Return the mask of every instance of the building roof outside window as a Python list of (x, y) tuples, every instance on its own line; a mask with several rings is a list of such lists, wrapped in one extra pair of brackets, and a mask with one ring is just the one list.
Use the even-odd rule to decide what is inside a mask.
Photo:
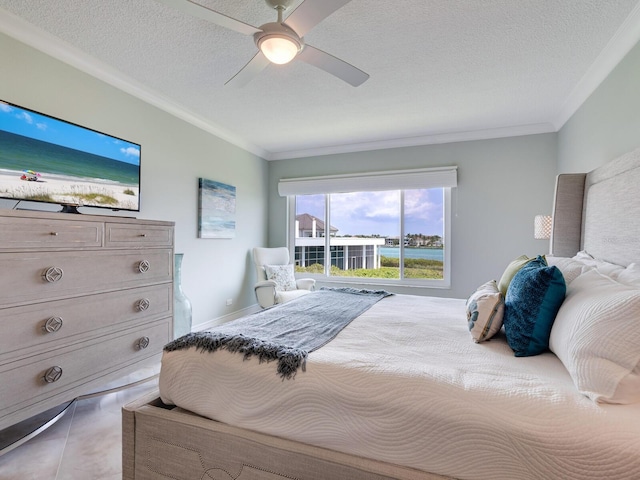
[[(307, 213), (302, 213), (304, 214), (296, 215), (296, 219), (299, 237), (313, 237), (313, 224), (315, 219), (315, 237), (321, 237), (325, 235), (325, 223), (320, 219)], [(338, 228), (330, 226), (330, 235), (334, 235), (338, 232)]]

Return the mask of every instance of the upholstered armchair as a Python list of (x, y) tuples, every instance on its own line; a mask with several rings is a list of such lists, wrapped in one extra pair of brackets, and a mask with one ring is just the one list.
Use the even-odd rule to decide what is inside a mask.
[(258, 302), (263, 309), (278, 303), (283, 303), (311, 292), (315, 287), (315, 280), (308, 278), (295, 280), (294, 267), (289, 261), (289, 252), (286, 247), (270, 248), (257, 247), (252, 250), (258, 281), (255, 285), (255, 291)]

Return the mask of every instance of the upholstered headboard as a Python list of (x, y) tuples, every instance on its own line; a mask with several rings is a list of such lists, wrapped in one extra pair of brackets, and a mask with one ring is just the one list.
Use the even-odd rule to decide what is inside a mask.
[(557, 177), (553, 211), (552, 233), (549, 252), (554, 256), (571, 257), (581, 250), (585, 250), (596, 258), (625, 266), (633, 262), (640, 262), (640, 149), (636, 149), (586, 174), (562, 174)]

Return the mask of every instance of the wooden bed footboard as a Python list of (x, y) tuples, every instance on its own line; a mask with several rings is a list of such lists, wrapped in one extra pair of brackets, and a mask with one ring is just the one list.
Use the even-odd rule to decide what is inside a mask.
[(332, 451), (237, 428), (204, 418), (182, 409), (164, 405), (155, 392), (124, 406), (122, 410), (122, 454), (123, 480), (149, 480), (166, 479), (192, 480), (206, 478), (221, 480), (333, 480), (338, 479), (361, 480), (441, 480), (450, 478)]

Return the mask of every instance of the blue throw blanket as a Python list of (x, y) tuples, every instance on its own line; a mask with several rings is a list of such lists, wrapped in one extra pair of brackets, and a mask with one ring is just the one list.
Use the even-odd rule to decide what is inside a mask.
[(324, 288), (301, 297), (207, 331), (190, 333), (167, 344), (163, 349), (168, 352), (194, 346), (204, 352), (211, 352), (222, 349), (243, 354), (246, 359), (256, 354), (260, 362), (278, 360), (277, 372), (285, 379), (293, 378), (300, 367), (304, 372), (308, 354), (326, 344), (354, 319), (381, 299), (391, 294), (383, 290), (376, 291), (345, 288), (335, 289)]

